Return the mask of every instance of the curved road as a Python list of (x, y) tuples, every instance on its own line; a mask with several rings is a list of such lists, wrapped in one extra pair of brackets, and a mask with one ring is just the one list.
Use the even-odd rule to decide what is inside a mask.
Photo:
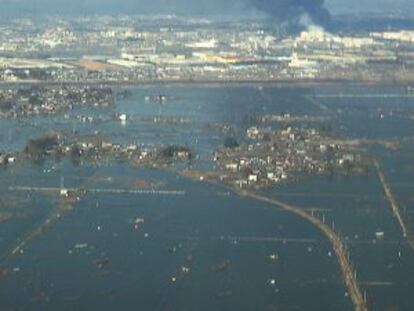
[(238, 193), (241, 195), (247, 196), (276, 206), (294, 214), (306, 220), (315, 226), (328, 238), (331, 243), (341, 269), (342, 275), (350, 297), (354, 306), (355, 311), (369, 311), (365, 300), (358, 283), (350, 261), (344, 244), (338, 235), (327, 225), (317, 218), (298, 207), (281, 202), (275, 199), (272, 199), (259, 194), (247, 191), (239, 191)]

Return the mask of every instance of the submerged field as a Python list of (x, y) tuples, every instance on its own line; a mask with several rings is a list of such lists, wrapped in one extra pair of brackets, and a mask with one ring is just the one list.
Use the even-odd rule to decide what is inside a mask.
[[(106, 108), (78, 108), (66, 114), (0, 120), (0, 151), (22, 151), (29, 139), (56, 132), (96, 133), (116, 143), (150, 146), (177, 144), (191, 148), (197, 156), (194, 161), (166, 168), (137, 168), (116, 160), (103, 163), (73, 163), (67, 160), (20, 161), (15, 165), (0, 168), (0, 310), (88, 310), (92, 309), (195, 310), (351, 310), (352, 306), (329, 242), (315, 227), (291, 214), (255, 200), (239, 196), (225, 187), (186, 179), (179, 174), (184, 168), (211, 171), (216, 168), (211, 156), (230, 134), (239, 137), (262, 116), (288, 114), (298, 117), (294, 124), (329, 127), (334, 136), (343, 139), (373, 141), (364, 147), (369, 155), (380, 162), (408, 227), (414, 231), (412, 134), (414, 130), (414, 99), (404, 87), (334, 86), (195, 87), (191, 86), (159, 87), (131, 87), (132, 96)], [(371, 310), (410, 310), (414, 302), (413, 291), (414, 252), (408, 245), (386, 199), (374, 166), (369, 166), (364, 174), (298, 175), (295, 179), (260, 190), (267, 195), (310, 211), (337, 229), (347, 245), (362, 288), (365, 292)], [(104, 189), (148, 189), (184, 191), (184, 195), (88, 193), (68, 206), (62, 206), (62, 200), (57, 193), (10, 191), (11, 186), (59, 187), (63, 177), (65, 187)], [(403, 142), (394, 149), (380, 145), (384, 140)], [(150, 99), (161, 94), (171, 98), (161, 104)], [(116, 114), (126, 114), (129, 120), (124, 124), (115, 118)], [(82, 122), (80, 116), (94, 116), (93, 123)], [(16, 253), (12, 251), (23, 242), (24, 246)], [(383, 239), (375, 235), (383, 232)]]

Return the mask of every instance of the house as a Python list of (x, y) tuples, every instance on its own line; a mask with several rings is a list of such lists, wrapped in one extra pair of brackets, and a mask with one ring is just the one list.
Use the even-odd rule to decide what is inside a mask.
[(182, 151), (178, 151), (176, 155), (178, 157), (176, 158), (181, 158), (181, 159), (185, 158), (189, 158), (190, 154), (189, 152), (185, 150), (180, 150)]
[(254, 174), (250, 174), (248, 177), (248, 181), (251, 182), (258, 182), (258, 175)]
[(349, 162), (354, 162), (355, 160), (355, 156), (352, 154), (346, 154), (343, 156), (343, 160)]
[(127, 151), (136, 151), (138, 149), (137, 145), (128, 145), (127, 147)]
[(11, 156), (8, 156), (7, 158), (7, 162), (8, 164), (12, 164), (15, 163), (15, 159), (16, 161), (15, 157)]
[(238, 164), (236, 163), (229, 163), (225, 165), (226, 170), (229, 170), (234, 172), (238, 170)]
[(274, 172), (267, 172), (267, 179), (273, 182), (278, 182), (280, 179), (279, 175), (280, 177), (280, 175)]
[(344, 165), (346, 163), (353, 163), (355, 160), (355, 156), (352, 154), (344, 154), (342, 158), (338, 160), (339, 165)]
[(109, 142), (102, 141), (101, 147), (104, 149), (111, 149), (113, 146), (113, 144)]
[(140, 155), (139, 157), (140, 159), (144, 159), (148, 157), (149, 156), (149, 152), (146, 150), (142, 150)]
[(246, 185), (249, 183), (245, 180), (237, 180), (235, 183), (241, 188), (244, 188), (242, 187)]
[(246, 130), (248, 138), (252, 139), (256, 139), (258, 137), (259, 133), (259, 129), (256, 127), (250, 127), (250, 128)]
[(118, 117), (118, 119), (122, 122), (126, 122), (127, 120), (127, 115), (125, 114), (120, 114)]

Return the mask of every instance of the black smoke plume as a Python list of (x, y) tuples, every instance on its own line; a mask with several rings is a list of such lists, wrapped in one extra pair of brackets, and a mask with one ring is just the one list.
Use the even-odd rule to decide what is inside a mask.
[(329, 27), (331, 19), (330, 12), (326, 9), (324, 0), (252, 0), (253, 5), (258, 9), (270, 15), (281, 23), (285, 22), (304, 26), (305, 27), (312, 23), (324, 27)]

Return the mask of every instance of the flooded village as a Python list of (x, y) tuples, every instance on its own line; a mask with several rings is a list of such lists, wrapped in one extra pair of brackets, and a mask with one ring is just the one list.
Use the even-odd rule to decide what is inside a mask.
[(115, 96), (110, 87), (95, 87), (73, 86), (26, 86), (18, 87), (0, 88), (0, 114), (2, 117), (11, 118), (41, 114), (52, 114), (63, 111), (72, 109), (78, 105), (109, 106), (114, 104)]
[[(64, 300), (72, 307), (89, 301), (108, 310), (123, 299), (125, 285), (143, 293), (162, 288), (167, 300), (156, 303), (160, 311), (181, 292), (190, 293), (199, 281), (208, 289), (208, 307), (224, 307), (238, 302), (257, 304), (251, 294), (242, 300), (244, 289), (237, 288), (240, 278), (247, 273), (266, 301), (262, 306), (264, 310), (277, 310), (297, 300), (298, 295), (310, 296), (310, 310), (319, 310), (321, 302), (338, 310), (367, 310), (374, 306), (386, 311), (390, 304), (381, 300), (380, 291), (393, 287), (403, 290), (409, 287), (408, 275), (398, 274), (393, 278), (389, 274), (411, 266), (408, 240), (400, 231), (384, 193), (373, 160), (378, 158), (385, 167), (385, 178), (391, 178), (391, 193), (396, 185), (383, 159), (399, 154), (409, 155), (411, 137), (408, 130), (412, 123), (409, 113), (392, 113), (384, 107), (380, 114), (375, 110), (344, 109), (340, 100), (321, 100), (313, 93), (332, 91), (329, 87), (292, 89), (285, 87), (248, 88), (243, 87), (190, 90), (184, 87), (113, 87), (81, 88), (63, 85), (30, 90), (30, 96), (39, 96), (42, 102), (55, 97), (48, 106), (34, 104), (18, 86), (2, 90), (2, 120), (10, 125), (3, 130), (0, 168), (2, 193), (0, 219), (3, 228), (19, 223), (26, 224), (16, 238), (0, 239), (2, 250), (0, 286), (5, 292), (23, 276), (32, 280), (23, 284), (26, 299), (21, 308), (33, 302), (49, 311)], [(80, 280), (85, 273), (101, 290), (96, 298), (85, 298), (82, 287), (63, 294), (59, 274), (47, 269), (48, 255), (41, 250), (45, 241), (54, 247), (51, 254)], [(407, 136), (397, 144), (393, 135), (368, 134), (337, 119), (340, 114), (355, 120), (363, 117), (368, 130), (370, 123), (399, 123), (389, 131), (403, 131)], [(406, 228), (411, 232), (412, 223), (404, 197), (398, 192), (392, 197)], [(131, 269), (144, 280), (149, 274), (160, 276), (157, 285), (135, 283), (128, 276)], [(250, 100), (239, 94), (253, 91), (261, 107), (251, 119)], [(376, 278), (368, 274), (371, 263), (384, 271), (383, 277)], [(298, 105), (291, 105), (275, 94), (289, 92)], [(254, 249), (248, 256), (257, 269), (246, 268), (246, 251)], [(386, 263), (374, 260), (379, 251), (387, 253)], [(372, 256), (360, 257), (361, 248), (373, 248)], [(178, 301), (185, 309), (193, 306), (191, 301), (183, 299)], [(410, 111), (404, 101), (394, 111)], [(232, 96), (223, 103), (222, 92), (230, 90)], [(322, 194), (311, 188), (310, 184), (326, 189)], [(314, 290), (330, 293), (321, 299)], [(310, 96), (321, 103), (316, 105), (308, 100)], [(69, 234), (62, 228), (77, 227)], [(48, 280), (48, 286), (40, 285), (42, 279)], [(119, 256), (121, 251), (129, 253), (127, 257)], [(0, 236), (7, 236), (6, 231), (0, 231)], [(305, 264), (297, 258), (307, 258)]]

